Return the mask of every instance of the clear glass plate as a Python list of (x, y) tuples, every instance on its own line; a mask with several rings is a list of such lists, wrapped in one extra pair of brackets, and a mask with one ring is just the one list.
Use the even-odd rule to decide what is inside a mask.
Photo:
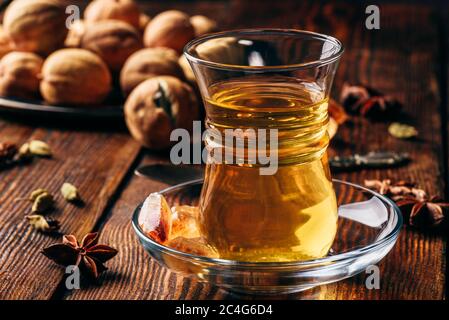
[[(293, 262), (259, 262), (255, 263), (209, 258), (181, 252), (157, 243), (143, 233), (137, 222), (140, 211), (140, 204), (135, 210), (132, 221), (133, 227), (140, 241), (147, 252), (161, 265), (173, 271), (216, 285), (231, 291), (259, 294), (274, 294), (296, 292), (306, 290), (324, 284), (338, 281), (355, 275), (366, 270), (370, 266), (376, 264), (385, 257), (395, 244), (402, 225), (402, 218), (399, 208), (389, 199), (377, 193), (358, 185), (334, 179), (333, 182), (338, 201), (339, 213), (338, 231), (335, 240), (329, 253), (326, 257), (314, 260)], [(197, 205), (202, 185), (202, 180), (194, 180), (176, 185), (160, 191), (166, 198), (169, 205)]]

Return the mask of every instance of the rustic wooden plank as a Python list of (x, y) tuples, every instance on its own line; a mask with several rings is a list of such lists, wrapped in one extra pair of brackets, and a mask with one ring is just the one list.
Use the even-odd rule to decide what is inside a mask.
[[(434, 7), (420, 5), (412, 6), (388, 4), (380, 5), (381, 17), (381, 31), (370, 31), (359, 27), (359, 44), (346, 51), (346, 58), (356, 65), (345, 69), (345, 78), (353, 82), (367, 83), (387, 94), (393, 95), (403, 102), (405, 111), (411, 118), (411, 122), (418, 128), (420, 135), (418, 141), (400, 141), (388, 135), (387, 130), (388, 123), (373, 123), (363, 119), (356, 119), (353, 128), (342, 130), (339, 135), (341, 140), (333, 143), (353, 144), (351, 148), (338, 149), (338, 153), (357, 152), (365, 152), (377, 149), (386, 149), (409, 152), (413, 160), (410, 165), (397, 169), (369, 171), (337, 175), (341, 179), (362, 183), (364, 179), (381, 178), (403, 179), (416, 182), (431, 194), (438, 194), (443, 196), (444, 182), (442, 175), (442, 150), (437, 71), (439, 66), (439, 53), (437, 24), (431, 22), (435, 19)], [(346, 299), (441, 299), (444, 295), (444, 285), (445, 261), (444, 250), (446, 239), (436, 234), (420, 232), (405, 226), (395, 247), (380, 266), (381, 272), (381, 290), (367, 290), (364, 285), (365, 276), (361, 275), (353, 279), (328, 286), (327, 298)], [(363, 25), (361, 20), (358, 25)]]
[[(140, 146), (132, 140), (124, 130), (117, 132), (105, 130), (96, 131), (95, 127), (77, 131), (26, 125), (19, 125), (12, 121), (0, 120), (0, 140), (14, 142), (20, 144), (30, 139), (44, 140), (51, 145), (54, 155), (51, 159), (38, 159), (30, 165), (0, 172), (0, 240), (2, 247), (0, 254), (0, 299), (49, 299), (62, 278), (62, 270), (39, 252), (42, 248), (54, 242), (59, 241), (60, 237), (46, 235), (33, 230), (24, 217), (30, 210), (30, 204), (26, 202), (18, 202), (13, 199), (27, 196), (33, 189), (46, 188), (56, 196), (58, 206), (51, 215), (61, 221), (61, 232), (81, 236), (93, 229), (123, 178), (140, 150)], [(64, 201), (59, 193), (59, 189), (64, 181), (69, 181), (78, 186), (85, 203), (84, 207), (77, 207)]]
[[(393, 94), (402, 101), (408, 114), (412, 115), (421, 135), (418, 141), (400, 141), (388, 136), (385, 123), (372, 123), (363, 119), (356, 119), (352, 127), (342, 127), (332, 145), (333, 150), (341, 155), (383, 148), (410, 152), (414, 161), (407, 167), (391, 170), (362, 171), (355, 173), (334, 175), (339, 178), (360, 183), (366, 178), (379, 178), (388, 177), (414, 180), (431, 193), (440, 193), (443, 189), (440, 167), (441, 141), (438, 108), (439, 93), (435, 90), (437, 80), (434, 72), (437, 65), (438, 43), (436, 27), (431, 23), (434, 12), (432, 8), (424, 5), (413, 6), (381, 4), (382, 23), (380, 32), (364, 30), (364, 5), (355, 5), (350, 7), (339, 4), (326, 4), (322, 6), (288, 1), (278, 3), (259, 1), (257, 7), (245, 2), (233, 1), (229, 5), (232, 15), (205, 9), (204, 13), (221, 21), (223, 29), (256, 26), (300, 27), (336, 35), (344, 41), (347, 49), (336, 80), (336, 93), (344, 80), (368, 83), (388, 94)], [(131, 228), (130, 219), (132, 211), (147, 193), (161, 189), (164, 185), (158, 182), (133, 177), (111, 213), (111, 217), (102, 229), (104, 241), (117, 247), (121, 253), (107, 265), (112, 269), (103, 276), (103, 285), (69, 293), (65, 298), (72, 299), (191, 299), (254, 298), (233, 295), (215, 287), (178, 276), (157, 266), (145, 253), (138, 243)], [(320, 287), (303, 293), (281, 298), (330, 299), (441, 299), (443, 295), (445, 266), (443, 251), (445, 240), (441, 236), (417, 231), (405, 227), (396, 246), (381, 264), (381, 290), (367, 290), (364, 285), (365, 275), (361, 275), (338, 283)], [(143, 162), (168, 161), (166, 156), (149, 154)]]

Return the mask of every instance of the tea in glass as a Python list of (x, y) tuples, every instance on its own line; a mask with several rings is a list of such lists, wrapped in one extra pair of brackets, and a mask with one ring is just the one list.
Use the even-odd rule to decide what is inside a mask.
[[(326, 151), (329, 141), (327, 131), (329, 90), (341, 49), (339, 42), (331, 38), (305, 32), (276, 30), (266, 31), (249, 30), (208, 37), (194, 41), (185, 50), (197, 77), (205, 105), (207, 127), (223, 133), (230, 129), (250, 129), (277, 130), (277, 171), (270, 175), (260, 175), (261, 163), (221, 163), (207, 162), (204, 183), (200, 199), (200, 231), (223, 259), (257, 262), (264, 261), (294, 261), (320, 258), (327, 254), (333, 242), (337, 229), (337, 205), (332, 183)], [(224, 152), (226, 146), (206, 142), (207, 147), (215, 152)], [(247, 144), (244, 151), (245, 155), (255, 153), (254, 147)], [(226, 45), (210, 45), (207, 41), (218, 42), (222, 36)], [(328, 50), (335, 50), (322, 56), (326, 45)], [(208, 50), (200, 50), (206, 42)], [(328, 41), (335, 46), (330, 49)], [(335, 55), (336, 59), (325, 59)]]

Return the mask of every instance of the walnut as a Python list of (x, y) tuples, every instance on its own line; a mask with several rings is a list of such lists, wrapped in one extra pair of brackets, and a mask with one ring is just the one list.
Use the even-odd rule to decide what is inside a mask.
[(195, 36), (199, 36), (217, 31), (217, 23), (213, 20), (205, 16), (201, 15), (195, 15), (190, 18), (190, 21), (194, 28), (195, 34)]
[(65, 9), (57, 0), (14, 0), (7, 8), (4, 16), (3, 25), (5, 31), (12, 41), (15, 50), (34, 52), (42, 55), (46, 55), (63, 46), (68, 30), (65, 25), (67, 17), (65, 13)]
[(131, 25), (137, 29), (140, 27), (140, 11), (137, 5), (134, 1), (130, 0), (94, 0), (87, 6), (84, 13), (84, 17), (86, 21), (93, 22), (110, 19), (123, 21)]
[(45, 61), (42, 70), (42, 80), (40, 86), (40, 90), (42, 95), (47, 102), (54, 104), (69, 104), (82, 105), (97, 104), (103, 101), (111, 89), (111, 75), (105, 63), (95, 54), (87, 50), (74, 48), (59, 50), (50, 55)]
[(139, 31), (144, 32), (146, 27), (151, 20), (150, 16), (146, 15), (148, 14), (141, 13), (139, 19)]
[(182, 12), (174, 10), (169, 10), (159, 14), (152, 19), (147, 26), (144, 33), (144, 43), (146, 47), (166, 47), (174, 49), (179, 53), (181, 53), (183, 48), (194, 36), (194, 29), (189, 19), (188, 15)]
[(238, 43), (238, 39), (233, 37), (226, 37), (222, 38), (217, 38), (209, 40), (200, 44), (195, 48), (193, 50), (192, 54), (196, 55), (198, 58), (214, 62), (225, 63), (223, 64), (245, 65), (245, 47), (239, 44)]
[(187, 79), (190, 84), (195, 85), (196, 85), (196, 79), (192, 69), (187, 59), (183, 54), (179, 59), (178, 62), (182, 69), (184, 73), (184, 77)]
[(1, 58), (5, 55), (13, 50), (12, 44), (10, 39), (6, 34), (2, 25), (0, 25), (0, 58)]
[(182, 79), (184, 75), (183, 71), (178, 63), (178, 55), (174, 50), (166, 48), (146, 48), (138, 51), (131, 55), (126, 62), (121, 70), (120, 81), (121, 87), (124, 94), (126, 96), (139, 84), (145, 80), (160, 75), (170, 75)]
[(192, 122), (198, 119), (199, 115), (199, 109), (197, 100), (193, 90), (189, 85), (171, 76), (159, 76), (144, 81), (140, 84), (132, 91), (125, 104), (125, 118), (128, 128), (135, 139), (147, 147), (157, 149), (163, 149), (171, 146), (170, 137), (171, 131), (177, 128), (192, 129)]
[(124, 22), (116, 20), (104, 20), (91, 25), (82, 36), (80, 44), (82, 48), (89, 50), (99, 55), (106, 63), (112, 71), (119, 71), (122, 67), (128, 57), (135, 52), (142, 48), (142, 43), (141, 38), (137, 30), (130, 25)]
[(65, 40), (65, 46), (75, 48), (80, 47), (81, 39), (82, 37), (86, 31), (88, 24), (88, 23), (81, 19), (77, 20), (75, 20), (72, 24), (69, 29), (69, 31)]
[(11, 52), (3, 57), (0, 62), (0, 95), (9, 97), (24, 98), (36, 98), (39, 94), (39, 89), (40, 75), (43, 63), (43, 59), (39, 56), (30, 52)]

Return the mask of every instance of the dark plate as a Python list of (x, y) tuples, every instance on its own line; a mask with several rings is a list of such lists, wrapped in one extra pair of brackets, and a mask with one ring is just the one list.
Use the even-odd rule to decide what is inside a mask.
[(29, 100), (1, 97), (0, 98), (0, 111), (24, 115), (52, 116), (60, 118), (71, 118), (75, 117), (80, 118), (85, 118), (118, 119), (123, 118), (123, 109), (122, 104), (116, 104), (108, 101), (112, 99), (108, 99), (103, 105), (89, 107), (61, 106), (49, 105), (40, 100)]

